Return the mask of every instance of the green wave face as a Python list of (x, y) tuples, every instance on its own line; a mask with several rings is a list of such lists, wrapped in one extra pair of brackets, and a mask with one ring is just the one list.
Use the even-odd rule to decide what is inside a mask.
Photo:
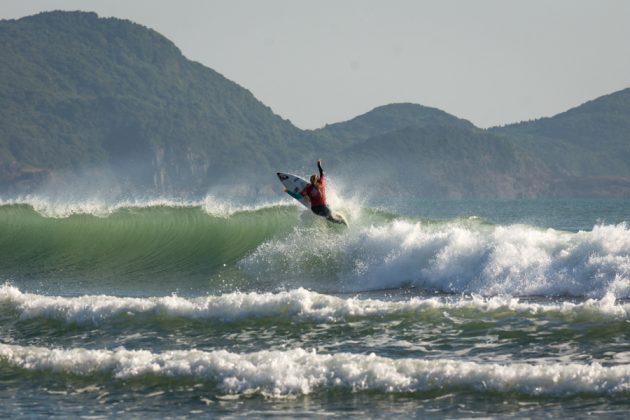
[(74, 281), (109, 281), (122, 282), (126, 279), (137, 282), (142, 280), (207, 279), (222, 269), (229, 267), (270, 237), (289, 231), (298, 221), (297, 210), (291, 206), (280, 206), (236, 213), (228, 217), (212, 216), (199, 207), (178, 208), (174, 207), (122, 208), (104, 218), (82, 213), (64, 218), (50, 218), (42, 216), (27, 205), (0, 206), (0, 275), (10, 279), (17, 278)]

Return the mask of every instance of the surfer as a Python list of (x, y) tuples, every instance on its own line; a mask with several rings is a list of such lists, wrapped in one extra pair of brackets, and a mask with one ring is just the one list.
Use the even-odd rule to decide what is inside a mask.
[(325, 178), (320, 159), (318, 160), (317, 165), (319, 172), (319, 176), (314, 174), (310, 176), (310, 184), (302, 190), (301, 195), (309, 198), (312, 212), (320, 216), (326, 217), (327, 219), (332, 220), (331, 211), (326, 202), (325, 185)]
[(305, 206), (311, 208), (312, 212), (319, 216), (321, 216), (332, 222), (347, 225), (347, 223), (342, 215), (336, 212), (331, 211), (326, 202), (325, 181), (325, 176), (319, 159), (317, 165), (319, 172), (319, 176), (314, 174), (310, 178), (310, 183), (297, 176), (279, 172), (276, 174), (285, 186), (284, 191), (300, 202)]

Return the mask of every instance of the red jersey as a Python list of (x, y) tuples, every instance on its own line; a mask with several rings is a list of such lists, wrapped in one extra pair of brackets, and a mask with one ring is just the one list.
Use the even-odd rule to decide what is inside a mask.
[(309, 197), (311, 203), (311, 207), (320, 206), (326, 205), (325, 184), (325, 177), (321, 175), (320, 180), (320, 189), (318, 190), (313, 184), (309, 184), (302, 192), (302, 195)]

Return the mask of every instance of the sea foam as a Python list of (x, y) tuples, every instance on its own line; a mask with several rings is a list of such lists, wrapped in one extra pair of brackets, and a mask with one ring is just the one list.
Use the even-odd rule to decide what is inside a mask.
[(299, 273), (307, 277), (315, 277), (319, 272), (338, 279), (341, 290), (348, 292), (397, 288), (409, 286), (452, 293), (475, 293), (488, 296), (499, 295), (522, 296), (568, 296), (601, 298), (610, 293), (619, 298), (630, 298), (630, 231), (626, 225), (597, 225), (591, 231), (567, 232), (521, 225), (498, 226), (468, 221), (451, 221), (447, 223), (428, 223), (400, 219), (389, 222), (354, 228), (342, 236), (303, 229), (285, 238), (271, 240), (262, 244), (239, 264), (244, 271), (282, 278), (289, 273)]
[(480, 392), (516, 392), (529, 395), (566, 396), (584, 393), (606, 395), (630, 392), (630, 365), (603, 366), (597, 363), (538, 364), (520, 363), (499, 364), (495, 363), (481, 363), (452, 360), (393, 359), (372, 354), (320, 354), (300, 348), (286, 351), (265, 351), (241, 354), (223, 350), (213, 351), (190, 350), (155, 353), (145, 350), (127, 350), (121, 347), (113, 350), (64, 349), (0, 344), (0, 359), (11, 366), (36, 371), (51, 371), (63, 374), (84, 375), (107, 374), (119, 379), (147, 376), (204, 380), (215, 382), (221, 391), (228, 394), (245, 394), (258, 393), (273, 397), (282, 397), (308, 394), (322, 390), (345, 389), (354, 391), (417, 392), (466, 388)]
[(414, 297), (401, 300), (384, 300), (355, 297), (343, 298), (310, 291), (303, 288), (276, 293), (238, 292), (220, 295), (189, 298), (174, 296), (141, 298), (100, 295), (87, 295), (75, 297), (50, 296), (23, 292), (8, 283), (0, 287), (0, 305), (12, 308), (21, 319), (46, 318), (77, 324), (100, 323), (117, 316), (156, 315), (163, 317), (230, 322), (251, 318), (265, 318), (276, 317), (300, 319), (317, 322), (335, 322), (354, 317), (410, 316), (432, 311), (474, 311), (484, 314), (511, 312), (535, 316), (548, 314), (567, 317), (604, 318), (622, 320), (630, 320), (630, 303), (616, 303), (614, 296), (610, 294), (601, 299), (589, 299), (583, 302), (535, 303), (522, 301), (517, 298), (503, 297), (462, 296), (456, 297)]

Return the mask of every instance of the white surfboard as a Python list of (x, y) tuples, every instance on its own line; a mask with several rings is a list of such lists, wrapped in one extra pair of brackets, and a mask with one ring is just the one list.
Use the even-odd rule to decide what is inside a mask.
[(281, 182), (287, 189), (287, 193), (297, 200), (306, 207), (310, 209), (310, 200), (306, 197), (299, 194), (310, 184), (307, 181), (295, 175), (279, 172), (276, 173)]

